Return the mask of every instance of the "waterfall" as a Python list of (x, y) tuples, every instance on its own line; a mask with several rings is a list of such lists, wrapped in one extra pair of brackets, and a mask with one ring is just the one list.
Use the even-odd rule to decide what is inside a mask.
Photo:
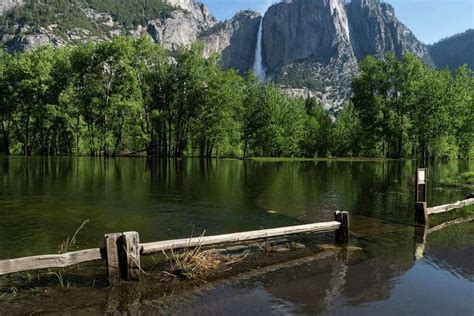
[(255, 55), (255, 61), (254, 63), (253, 70), (255, 74), (260, 80), (262, 83), (265, 79), (266, 77), (265, 67), (264, 69), (263, 62), (262, 42), (263, 28), (263, 16), (260, 21), (258, 33), (257, 38), (256, 48)]

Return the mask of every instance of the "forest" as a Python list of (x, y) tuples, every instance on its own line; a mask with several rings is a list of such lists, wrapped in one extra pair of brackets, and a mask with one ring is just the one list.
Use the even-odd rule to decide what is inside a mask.
[(337, 113), (328, 112), (314, 99), (303, 100), (286, 97), (273, 83), (261, 84), (252, 73), (242, 76), (235, 71), (222, 69), (217, 55), (204, 57), (202, 44), (198, 43), (170, 53), (146, 38), (130, 38), (118, 37), (109, 42), (89, 43), (60, 48), (45, 47), (14, 55), (0, 52), (0, 140), (3, 154), (40, 155), (86, 155), (99, 156), (138, 155), (160, 157), (347, 157), (412, 158), (422, 154), (431, 158), (466, 158), (474, 156), (474, 80), (471, 71), (465, 66), (454, 71), (430, 69), (414, 56), (406, 55), (400, 60), (390, 53), (381, 59), (369, 56), (362, 62), (360, 76), (353, 81), (353, 98)]

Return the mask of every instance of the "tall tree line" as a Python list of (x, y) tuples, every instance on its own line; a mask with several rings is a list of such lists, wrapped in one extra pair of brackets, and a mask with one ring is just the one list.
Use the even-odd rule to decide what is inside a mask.
[(426, 158), (460, 157), (465, 158), (473, 155), (474, 133), (474, 80), (472, 72), (465, 66), (452, 72), (447, 69), (441, 70), (430, 69), (413, 55), (405, 55), (400, 61), (391, 53), (381, 60), (368, 56), (361, 65), (361, 75), (353, 81), (353, 101), (355, 112), (363, 127), (361, 136), (363, 140), (359, 142), (362, 152), (369, 156), (398, 158), (405, 157), (416, 157), (419, 152)]
[(472, 154), (474, 105), (472, 75), (465, 67), (453, 72), (429, 69), (413, 56), (407, 55), (401, 61), (388, 54), (382, 61), (369, 57), (361, 65), (361, 74), (353, 83), (354, 99), (335, 115), (329, 112), (313, 99), (296, 99), (285, 96), (273, 84), (261, 85), (251, 72), (244, 78), (232, 70), (225, 70), (220, 67), (217, 56), (204, 57), (202, 44), (196, 44), (173, 53), (166, 51), (146, 38), (117, 38), (109, 42), (85, 44), (57, 49), (47, 47), (15, 55), (0, 53), (0, 138), (3, 154), (44, 155), (67, 155), (80, 154), (108, 156), (127, 154), (142, 154), (159, 157), (269, 156), (308, 157), (352, 156), (389, 157), (414, 157), (420, 150), (433, 157), (467, 157)]

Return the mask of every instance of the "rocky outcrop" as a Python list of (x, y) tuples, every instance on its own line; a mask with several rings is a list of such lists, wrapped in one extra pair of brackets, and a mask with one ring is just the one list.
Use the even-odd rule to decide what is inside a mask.
[[(156, 43), (161, 45), (166, 48), (171, 50), (175, 50), (182, 46), (187, 46), (197, 41), (202, 33), (215, 26), (217, 22), (215, 18), (210, 13), (206, 6), (193, 0), (167, 0), (168, 3), (177, 9), (163, 17), (149, 22), (146, 30)], [(139, 31), (144, 28), (139, 27)]]
[(182, 46), (186, 46), (195, 42), (203, 29), (203, 25), (197, 20), (187, 11), (176, 10), (170, 13), (167, 17), (155, 20), (150, 22), (146, 30), (156, 43), (161, 45), (167, 49), (175, 50)]
[(10, 10), (16, 6), (20, 6), (24, 4), (24, 0), (0, 0), (0, 15), (1, 15)]
[(217, 53), (221, 55), (221, 62), (224, 67), (238, 69), (243, 74), (252, 68), (255, 57), (256, 41), (258, 29), (261, 18), (260, 14), (252, 11), (244, 11), (239, 13), (229, 21), (220, 23), (203, 35), (203, 40), (205, 44), (205, 54), (208, 56), (213, 53)]
[[(22, 51), (49, 44), (57, 47), (63, 44), (74, 44), (86, 41), (99, 41), (108, 40), (119, 35), (130, 35), (139, 36), (149, 34), (155, 42), (168, 49), (174, 50), (181, 46), (190, 44), (195, 42), (203, 32), (214, 26), (217, 22), (206, 6), (194, 0), (165, 0), (173, 9), (162, 14), (144, 25), (137, 25), (135, 29), (126, 28), (108, 12), (99, 12), (88, 6), (87, 0), (70, 2), (71, 10), (79, 12), (90, 22), (91, 26), (88, 30), (80, 25), (76, 27), (71, 27), (64, 31), (64, 26), (62, 32), (55, 32), (56, 24), (31, 27), (27, 25), (15, 25), (14, 30), (10, 27), (8, 31), (0, 34), (3, 45), (7, 51), (12, 52)], [(2, 5), (1, 9), (5, 13), (16, 5), (24, 4), (24, 0), (1, 0)], [(89, 31), (94, 28), (94, 33)]]
[(174, 7), (182, 9), (186, 11), (191, 14), (192, 18), (197, 21), (200, 26), (204, 28), (208, 28), (214, 26), (217, 22), (214, 17), (210, 13), (208, 7), (201, 3), (199, 3), (194, 0), (166, 0), (167, 3)]
[(51, 44), (55, 47), (61, 46), (65, 42), (61, 39), (48, 32), (41, 32), (41, 31), (34, 34), (14, 36), (4, 35), (1, 41), (8, 42), (8, 51), (11, 52), (25, 51), (36, 47), (45, 46)]

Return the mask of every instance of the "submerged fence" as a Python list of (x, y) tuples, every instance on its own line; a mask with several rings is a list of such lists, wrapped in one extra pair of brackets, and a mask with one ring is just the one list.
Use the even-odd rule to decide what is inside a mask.
[[(134, 281), (139, 280), (141, 275), (140, 256), (156, 253), (166, 250), (175, 250), (187, 248), (244, 242), (268, 238), (273, 238), (304, 233), (318, 233), (335, 232), (336, 242), (349, 243), (349, 213), (336, 211), (334, 215), (335, 221), (295, 226), (251, 231), (221, 235), (179, 239), (146, 243), (140, 243), (138, 232), (130, 232), (106, 234), (104, 240), (104, 246), (100, 248), (89, 249), (59, 254), (41, 255), (14, 259), (0, 260), (0, 275), (32, 270), (52, 268), (62, 268), (90, 261), (105, 260), (106, 264), (108, 277), (110, 282), (121, 280)], [(428, 169), (417, 169), (416, 182), (416, 193), (415, 216), (417, 224), (425, 225), (421, 240), (426, 240), (426, 235), (453, 224), (457, 224), (466, 220), (457, 220), (445, 223), (431, 229), (426, 226), (429, 220), (429, 215), (447, 212), (474, 204), (474, 198), (471, 197), (465, 200), (445, 205), (427, 208)], [(424, 186), (423, 201), (419, 201), (419, 185)]]
[(90, 261), (105, 260), (109, 281), (113, 282), (119, 280), (138, 281), (141, 275), (140, 260), (140, 255), (152, 254), (166, 250), (174, 250), (186, 248), (193, 248), (199, 246), (209, 246), (242, 242), (293, 235), (304, 233), (318, 233), (335, 232), (336, 242), (349, 243), (349, 213), (336, 211), (334, 221), (295, 226), (260, 230), (212, 236), (207, 236), (154, 242), (140, 244), (138, 232), (130, 232), (106, 234), (104, 240), (104, 247), (77, 251), (60, 254), (34, 256), (0, 261), (0, 275), (32, 270), (52, 268), (62, 268)]
[[(443, 213), (462, 208), (472, 205), (474, 205), (474, 198), (472, 194), (464, 200), (459, 201), (449, 204), (428, 208), (427, 194), (428, 190), (428, 177), (429, 173), (427, 168), (417, 168), (416, 172), (415, 195), (415, 217), (416, 223), (422, 225), (426, 225), (429, 221), (429, 215)], [(423, 188), (422, 193), (422, 200), (420, 200), (420, 192), (419, 188), (421, 185)]]

